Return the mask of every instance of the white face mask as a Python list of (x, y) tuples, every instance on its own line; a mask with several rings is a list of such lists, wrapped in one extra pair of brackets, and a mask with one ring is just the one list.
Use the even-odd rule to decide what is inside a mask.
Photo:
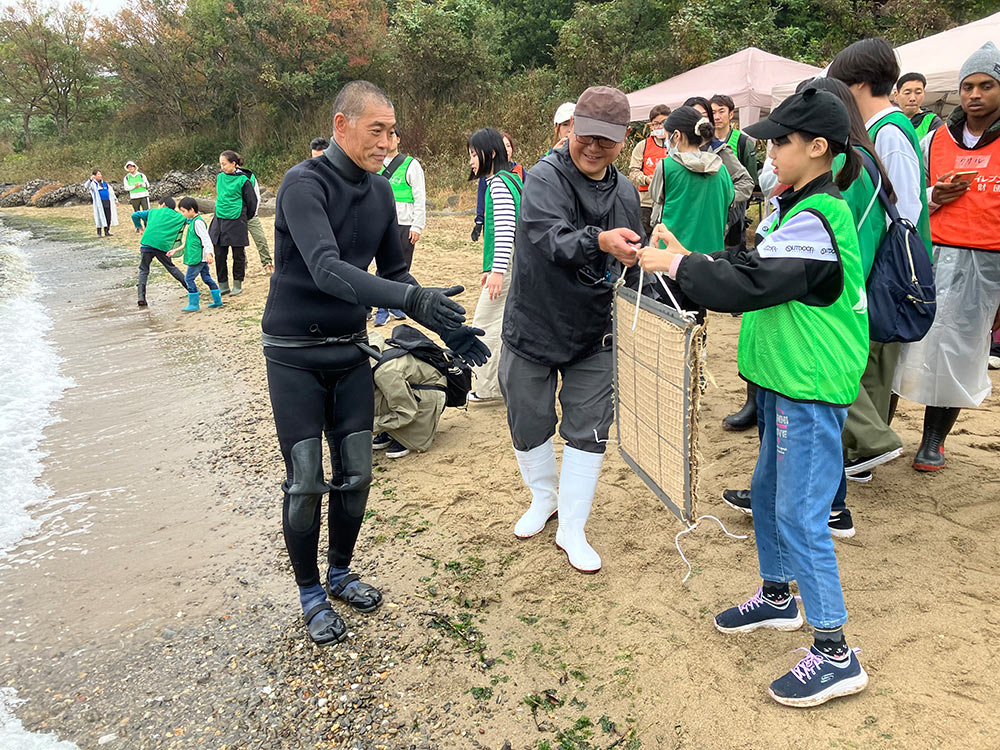
[(662, 128), (656, 128), (651, 131), (653, 136), (654, 137), (661, 140), (665, 137), (665, 130)]
[(672, 157), (678, 153), (678, 149), (677, 144), (673, 139), (668, 144), (668, 156)]

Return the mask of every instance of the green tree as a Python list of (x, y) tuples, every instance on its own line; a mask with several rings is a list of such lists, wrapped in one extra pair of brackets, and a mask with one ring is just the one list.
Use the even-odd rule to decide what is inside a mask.
[(47, 16), (33, 0), (22, 0), (17, 5), (6, 7), (0, 17), (0, 59), (4, 60), (0, 68), (0, 102), (5, 110), (15, 115), (20, 119), (25, 150), (31, 148), (31, 119), (43, 111), (52, 85), (48, 75), (48, 60), (52, 43), (52, 34), (47, 24)]

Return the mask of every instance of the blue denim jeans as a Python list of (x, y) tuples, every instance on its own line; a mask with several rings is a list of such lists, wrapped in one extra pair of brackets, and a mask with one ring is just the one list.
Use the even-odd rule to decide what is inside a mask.
[(843, 475), (841, 435), (848, 408), (793, 401), (760, 387), (757, 398), (761, 440), (760, 454), (751, 483), (751, 502), (761, 578), (776, 582), (797, 581), (808, 621), (812, 626), (825, 629), (841, 627), (847, 619), (833, 541), (828, 524), (832, 500)]
[(207, 261), (188, 266), (185, 275), (185, 281), (187, 288), (190, 293), (195, 293), (198, 291), (195, 283), (196, 278), (200, 275), (203, 282), (207, 285), (209, 289), (213, 290), (218, 288), (217, 283), (211, 278)]

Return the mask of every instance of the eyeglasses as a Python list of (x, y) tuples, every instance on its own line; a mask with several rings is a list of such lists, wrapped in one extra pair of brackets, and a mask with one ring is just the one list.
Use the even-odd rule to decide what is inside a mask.
[(655, 129), (661, 127), (665, 124), (666, 118), (650, 121), (650, 126)]
[(573, 134), (580, 145), (588, 146), (596, 142), (601, 149), (609, 150), (619, 145), (618, 142), (602, 137), (584, 136)]

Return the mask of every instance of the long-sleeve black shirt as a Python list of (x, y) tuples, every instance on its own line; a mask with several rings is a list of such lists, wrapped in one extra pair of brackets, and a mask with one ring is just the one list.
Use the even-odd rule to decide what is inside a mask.
[[(309, 337), (338, 337), (365, 330), (366, 307), (404, 308), (409, 286), (418, 284), (407, 270), (398, 238), (394, 197), (389, 182), (358, 167), (334, 141), (324, 155), (300, 163), (287, 172), (277, 195), (275, 225), (275, 267), (262, 323), (264, 333), (276, 336)], [(375, 258), (381, 278), (366, 271)]]

